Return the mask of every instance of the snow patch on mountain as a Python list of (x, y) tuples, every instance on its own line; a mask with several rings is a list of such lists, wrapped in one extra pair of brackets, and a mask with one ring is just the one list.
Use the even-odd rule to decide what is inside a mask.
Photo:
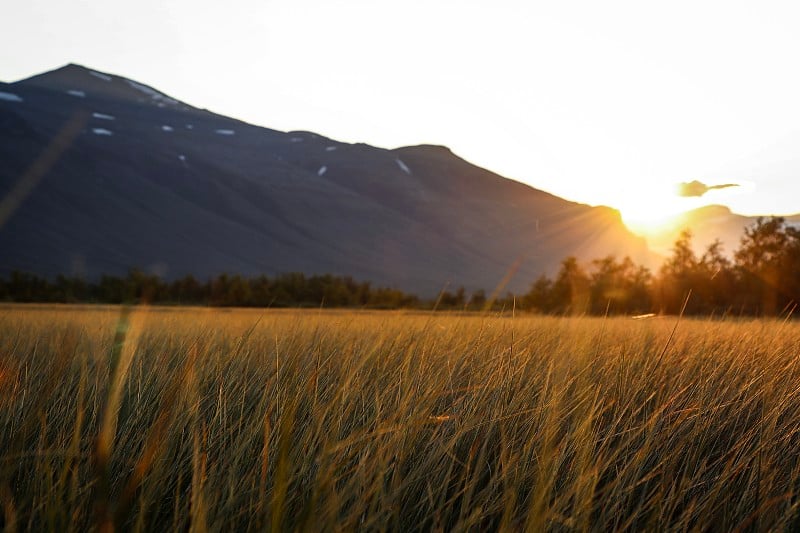
[(322, 176), (327, 172), (327, 166), (323, 165), (322, 168), (321, 166), (317, 172), (317, 175), (321, 177)]
[(136, 82), (131, 80), (126, 80), (129, 86), (138, 91), (150, 97), (154, 100), (159, 101), (159, 104), (165, 103), (172, 104), (177, 104), (178, 101), (167, 96), (145, 85)]
[(187, 124), (185, 125), (186, 129), (192, 130), (194, 126), (192, 125), (194, 124)]
[(95, 77), (107, 82), (111, 82), (112, 81), (112, 77), (102, 73), (89, 70), (89, 74)]
[(409, 175), (411, 175), (411, 171), (410, 169), (401, 159), (397, 158), (396, 162), (399, 168), (404, 172)]
[(93, 128), (92, 131), (95, 135), (108, 136), (114, 135), (113, 134), (113, 132), (107, 129), (101, 128)]
[(299, 137), (293, 137), (288, 140), (292, 143), (296, 143), (303, 142), (303, 139)]
[(161, 127), (162, 131), (168, 132), (172, 132), (174, 128), (168, 125), (162, 125)]
[(97, 112), (93, 112), (92, 115), (94, 118), (104, 120), (115, 120), (115, 117), (111, 115), (106, 114)]
[(80, 90), (76, 90), (72, 89), (74, 90), (68, 90), (67, 93), (72, 96), (80, 98), (84, 98), (86, 97), (86, 93)]
[(226, 129), (217, 129), (215, 132), (220, 135), (224, 135), (229, 136), (235, 135), (235, 131), (234, 130)]
[(336, 151), (337, 149), (337, 147), (335, 146), (328, 146), (327, 148), (326, 146), (326, 151), (329, 152)]
[(13, 93), (4, 92), (0, 91), (0, 100), (15, 102), (22, 102), (23, 100), (21, 97)]

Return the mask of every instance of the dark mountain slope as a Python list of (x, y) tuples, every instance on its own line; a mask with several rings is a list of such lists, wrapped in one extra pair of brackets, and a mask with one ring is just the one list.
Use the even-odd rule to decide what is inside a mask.
[(72, 65), (11, 84), (0, 84), (0, 190), (5, 197), (66, 124), (77, 117), (85, 121), (78, 135), (0, 230), (0, 273), (18, 269), (46, 275), (80, 273), (93, 277), (123, 273), (136, 265), (172, 278), (190, 273), (202, 278), (226, 271), (248, 275), (294, 271), (345, 274), (426, 294), (435, 292), (447, 283), (492, 289), (514, 265), (520, 267), (508, 288), (521, 291), (540, 273), (554, 271), (560, 260), (571, 253), (585, 259), (613, 253), (645, 262), (653, 260), (643, 241), (629, 233), (614, 210), (569, 202), (470, 164), (441, 146), (419, 146), (388, 150), (361, 144), (344, 144), (310, 132), (278, 132), (197, 109), (132, 80)]

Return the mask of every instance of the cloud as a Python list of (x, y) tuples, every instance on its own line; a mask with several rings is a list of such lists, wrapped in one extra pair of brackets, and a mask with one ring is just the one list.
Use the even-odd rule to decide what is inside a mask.
[(739, 184), (731, 183), (710, 186), (696, 180), (689, 182), (683, 182), (677, 185), (677, 195), (684, 197), (700, 197), (707, 193), (708, 191), (716, 189), (723, 189), (733, 187), (739, 187)]

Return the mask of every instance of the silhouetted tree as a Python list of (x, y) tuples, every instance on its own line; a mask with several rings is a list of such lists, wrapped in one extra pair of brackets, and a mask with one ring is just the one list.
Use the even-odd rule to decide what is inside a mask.
[(553, 287), (553, 294), (558, 306), (556, 310), (560, 313), (577, 315), (587, 313), (590, 309), (590, 279), (584, 270), (578, 263), (576, 258), (571, 256), (562, 261), (560, 269), (556, 277)]
[(772, 315), (797, 302), (800, 297), (800, 283), (797, 276), (800, 271), (800, 230), (787, 225), (783, 217), (772, 217), (769, 221), (759, 217), (754, 224), (746, 228), (739, 247), (735, 253), (736, 266), (742, 297), (741, 308), (753, 313)]
[(204, 303), (206, 297), (203, 286), (191, 275), (188, 275), (183, 278), (173, 282), (170, 287), (170, 300), (180, 304), (197, 304)]
[(439, 309), (460, 309), (465, 307), (466, 299), (465, 291), (464, 287), (459, 287), (454, 294), (448, 291), (443, 291), (439, 298)]
[(556, 297), (554, 293), (553, 285), (553, 281), (545, 275), (541, 275), (532, 285), (528, 292), (521, 298), (521, 304), (524, 309), (535, 311), (542, 313), (550, 313), (556, 310), (561, 304), (555, 301)]
[(485, 306), (486, 302), (486, 295), (483, 289), (475, 290), (470, 297), (469, 303), (469, 307), (475, 310), (481, 310)]
[[(699, 261), (694, 252), (691, 244), (692, 234), (690, 230), (683, 230), (672, 248), (672, 255), (665, 261), (660, 270), (660, 277), (655, 287), (655, 299), (661, 311), (669, 313), (676, 313), (680, 311), (687, 296), (694, 287), (698, 272)], [(687, 308), (689, 312), (693, 311), (696, 307)], [(691, 299), (693, 306), (695, 301)]]
[(707, 314), (719, 313), (724, 314), (731, 308), (735, 296), (737, 292), (735, 275), (730, 261), (722, 252), (722, 243), (717, 239), (707, 247), (698, 264), (698, 279), (693, 289), (696, 293), (697, 300), (702, 304), (702, 313)]
[(605, 258), (594, 260), (592, 264), (593, 269), (591, 275), (591, 294), (592, 312), (596, 314), (604, 314), (607, 310), (610, 314), (627, 313), (639, 314), (651, 310), (650, 289), (651, 276), (648, 269), (635, 265), (629, 257), (625, 257), (622, 261), (617, 261), (613, 255)]

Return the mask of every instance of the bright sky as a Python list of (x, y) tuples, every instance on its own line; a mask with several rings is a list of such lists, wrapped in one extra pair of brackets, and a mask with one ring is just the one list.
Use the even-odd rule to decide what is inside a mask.
[[(5, 10), (0, 21), (0, 80), (12, 81), (72, 62), (139, 80), (194, 105), (279, 130), (308, 129), (342, 141), (367, 143), (388, 148), (421, 143), (443, 144), (473, 163), (572, 200), (618, 207), (628, 220), (645, 219), (709, 203), (722, 203), (743, 214), (786, 214), (800, 212), (800, 31), (799, 1), (586, 1), (350, 0), (228, 0), (139, 0), (125, 3), (94, 0), (24, 0)], [(674, 195), (675, 184), (697, 180), (709, 185), (733, 182), (744, 186), (711, 191), (702, 198), (682, 199)]]

